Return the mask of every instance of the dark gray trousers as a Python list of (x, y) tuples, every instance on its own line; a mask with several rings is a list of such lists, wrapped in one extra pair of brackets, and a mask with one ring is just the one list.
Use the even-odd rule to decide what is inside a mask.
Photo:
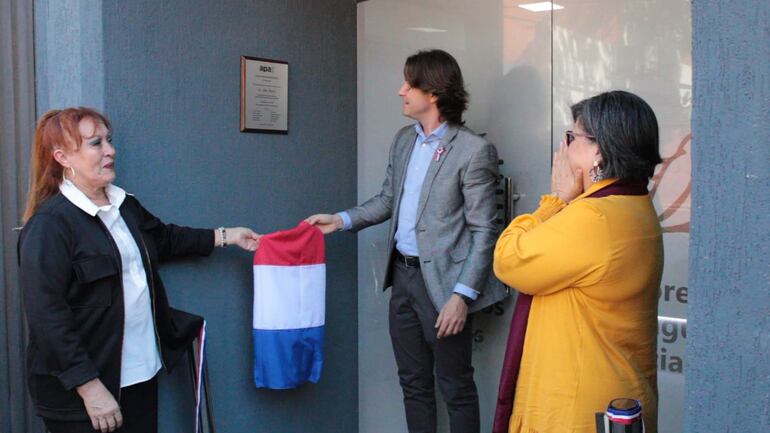
[(442, 395), (447, 404), (451, 433), (480, 433), (478, 394), (473, 377), (474, 370), (471, 364), (472, 342), (471, 316), (469, 316), (462, 332), (454, 336), (437, 339), (435, 325), (438, 313), (429, 298), (420, 269), (394, 260), (393, 265), (393, 284), (389, 312), (389, 325), (392, 344), (398, 368), (398, 374), (403, 393), (408, 429), (410, 433), (436, 433), (436, 409), (434, 369)]

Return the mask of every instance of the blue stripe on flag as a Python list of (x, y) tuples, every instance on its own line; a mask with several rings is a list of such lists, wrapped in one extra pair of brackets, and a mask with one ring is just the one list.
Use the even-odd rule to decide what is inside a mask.
[(308, 381), (315, 383), (320, 379), (323, 363), (324, 325), (312, 328), (284, 330), (263, 330), (253, 329), (253, 336), (255, 352), (254, 365), (254, 378), (257, 388), (283, 389), (294, 388)]

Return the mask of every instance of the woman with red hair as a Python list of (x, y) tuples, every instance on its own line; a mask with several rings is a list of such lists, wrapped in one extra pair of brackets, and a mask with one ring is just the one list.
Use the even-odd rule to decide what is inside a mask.
[(215, 247), (233, 243), (250, 252), (257, 248), (260, 236), (246, 228), (195, 229), (164, 223), (145, 209), (136, 198), (114, 185), (116, 152), (112, 142), (110, 120), (94, 110), (80, 107), (49, 111), (37, 123), (32, 152), (32, 180), (19, 243), (20, 279), (30, 336), (27, 355), (29, 389), (37, 411), (51, 433), (113, 432), (157, 432), (157, 373), (162, 367), (170, 368), (189, 347), (203, 320), (199, 317), (170, 308), (158, 270), (158, 263), (174, 258), (196, 255), (209, 255)]

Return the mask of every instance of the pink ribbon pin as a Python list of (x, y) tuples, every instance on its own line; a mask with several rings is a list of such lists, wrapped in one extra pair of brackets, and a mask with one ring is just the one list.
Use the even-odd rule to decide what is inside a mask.
[(435, 161), (439, 161), (439, 160), (441, 156), (445, 151), (445, 147), (442, 146), (437, 148), (434, 154), (435, 156)]

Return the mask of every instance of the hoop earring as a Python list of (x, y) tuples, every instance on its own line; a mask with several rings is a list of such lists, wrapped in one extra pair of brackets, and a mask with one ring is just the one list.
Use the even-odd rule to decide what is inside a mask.
[[(69, 168), (71, 172), (71, 180), (76, 178), (76, 173), (74, 169), (74, 167), (69, 167)], [(64, 183), (67, 179), (65, 175), (66, 173), (67, 168), (63, 168), (62, 176), (62, 180)]]
[(590, 177), (592, 182), (595, 183), (604, 179), (604, 172), (602, 168), (600, 167), (598, 159), (593, 161), (593, 166), (589, 171)]

